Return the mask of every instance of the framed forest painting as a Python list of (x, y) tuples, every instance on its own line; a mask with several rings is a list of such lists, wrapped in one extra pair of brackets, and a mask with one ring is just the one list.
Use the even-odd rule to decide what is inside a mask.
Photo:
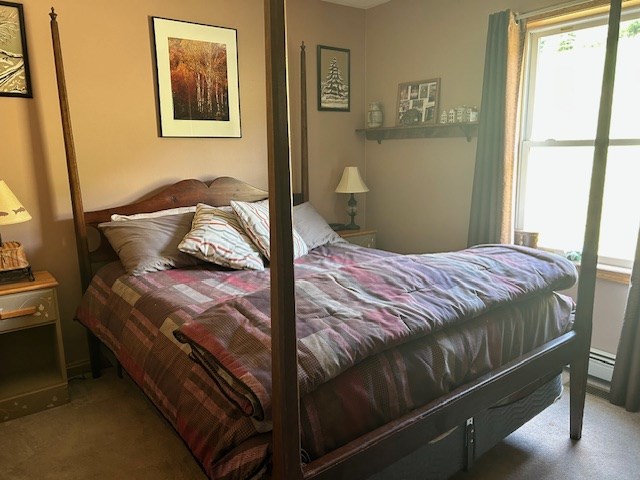
[(22, 4), (0, 1), (0, 96), (32, 97), (24, 20)]
[(331, 111), (339, 111), (350, 112), (350, 50), (347, 49), (318, 45), (317, 50), (317, 57), (318, 63), (317, 67), (318, 77), (318, 110)]
[(237, 41), (237, 33), (234, 29), (152, 17), (155, 47), (160, 133), (161, 137), (241, 137)]

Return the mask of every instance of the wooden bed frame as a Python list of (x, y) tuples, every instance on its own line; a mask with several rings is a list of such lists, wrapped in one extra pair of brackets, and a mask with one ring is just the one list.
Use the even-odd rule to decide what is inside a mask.
[[(570, 437), (577, 440), (581, 437), (588, 368), (599, 228), (609, 123), (606, 106), (601, 107), (592, 188), (578, 294), (580, 299), (573, 330), (458, 389), (365, 435), (308, 464), (300, 464), (300, 435), (296, 345), (290, 177), (286, 79), (284, 0), (265, 0), (269, 163), (269, 199), (271, 222), (271, 239), (273, 398), (273, 454), (271, 476), (282, 480), (307, 479), (364, 478), (413, 453), (416, 449), (512, 394), (539, 382), (569, 363), (571, 370), (570, 397)], [(106, 241), (94, 252), (89, 251), (87, 230), (108, 219), (115, 209), (84, 213), (76, 162), (56, 15), (51, 9), (51, 27), (77, 244), (83, 291), (87, 288), (96, 264), (114, 257)], [(234, 179), (224, 177), (214, 180), (210, 186), (195, 180), (187, 180), (171, 186), (142, 201), (117, 209), (117, 213), (139, 213), (203, 202), (218, 205), (228, 204), (231, 199), (258, 200), (266, 197), (268, 193)], [(620, 0), (613, 0), (611, 9), (602, 105), (611, 101), (615, 60), (612, 68), (610, 51), (616, 47), (621, 4)], [(305, 49), (301, 49), (302, 200), (308, 200), (308, 190)], [(99, 344), (97, 339), (89, 332), (93, 376), (99, 375)]]

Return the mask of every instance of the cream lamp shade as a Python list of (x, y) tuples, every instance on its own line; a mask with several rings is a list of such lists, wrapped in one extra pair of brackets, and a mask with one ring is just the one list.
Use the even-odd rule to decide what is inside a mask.
[(358, 167), (352, 166), (346, 166), (341, 179), (335, 190), (336, 193), (346, 193), (350, 194), (350, 199), (349, 197), (347, 212), (351, 219), (349, 224), (345, 225), (345, 228), (349, 230), (356, 230), (360, 228), (355, 222), (354, 220), (357, 213), (357, 202), (354, 195), (356, 193), (364, 193), (369, 191), (360, 174)]
[(346, 166), (341, 179), (335, 190), (336, 193), (363, 193), (369, 191), (360, 174), (358, 167), (352, 166)]
[[(28, 221), (32, 218), (25, 208), (2, 179), (0, 181), (0, 226), (14, 224)], [(2, 240), (0, 236), (0, 245), (2, 245)]]

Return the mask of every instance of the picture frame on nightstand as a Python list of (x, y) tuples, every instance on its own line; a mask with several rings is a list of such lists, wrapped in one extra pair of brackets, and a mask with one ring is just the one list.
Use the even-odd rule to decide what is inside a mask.
[(346, 229), (337, 232), (342, 238), (353, 244), (359, 245), (363, 247), (370, 248), (376, 248), (376, 241), (377, 231), (372, 229), (350, 230)]

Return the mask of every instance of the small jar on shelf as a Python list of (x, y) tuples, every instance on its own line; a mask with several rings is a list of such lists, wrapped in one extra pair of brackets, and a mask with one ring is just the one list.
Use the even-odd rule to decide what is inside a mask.
[(367, 128), (380, 128), (383, 124), (383, 113), (381, 105), (379, 102), (374, 102), (369, 104), (369, 107), (367, 117)]

